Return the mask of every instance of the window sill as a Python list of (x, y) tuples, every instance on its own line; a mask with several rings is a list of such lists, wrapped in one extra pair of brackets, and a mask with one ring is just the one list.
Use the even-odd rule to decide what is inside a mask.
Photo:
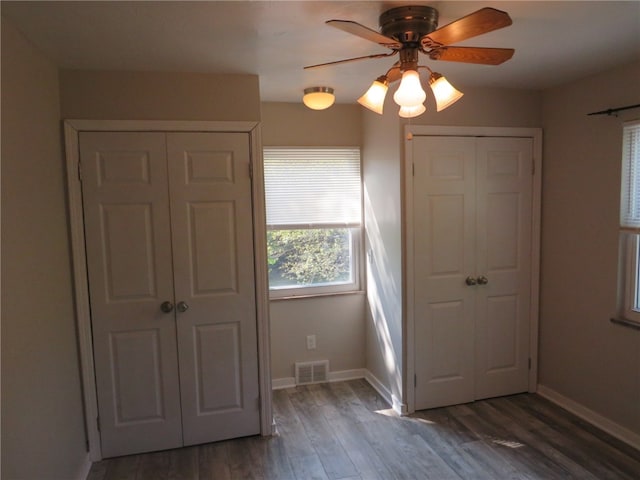
[(626, 319), (624, 318), (615, 317), (610, 319), (611, 322), (615, 324), (638, 330), (640, 330), (640, 322), (635, 321)]
[(363, 290), (352, 290), (354, 291), (337, 292), (333, 292), (312, 294), (308, 294), (294, 295), (278, 297), (270, 297), (270, 302), (274, 302), (290, 300), (301, 299), (317, 298), (322, 297), (330, 297), (350, 295), (364, 295), (366, 292)]

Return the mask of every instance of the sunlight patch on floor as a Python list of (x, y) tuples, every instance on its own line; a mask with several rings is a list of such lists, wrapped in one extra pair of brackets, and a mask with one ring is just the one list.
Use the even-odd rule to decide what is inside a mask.
[(391, 417), (399, 417), (399, 415), (392, 409), (383, 409), (379, 410), (376, 410), (375, 413), (386, 416)]
[(389, 417), (394, 417), (404, 421), (408, 421), (426, 424), (431, 425), (437, 423), (430, 420), (424, 418), (407, 416), (402, 416), (397, 413), (394, 409), (382, 409), (380, 410), (376, 410), (375, 413), (381, 415)]
[(525, 445), (519, 442), (499, 439), (493, 439), (492, 442), (496, 444), (504, 446), (515, 449), (515, 448), (519, 448), (525, 446)]

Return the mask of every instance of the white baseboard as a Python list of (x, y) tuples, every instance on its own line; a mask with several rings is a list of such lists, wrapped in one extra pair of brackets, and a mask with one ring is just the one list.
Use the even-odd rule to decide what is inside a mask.
[(391, 392), (376, 376), (369, 371), (365, 369), (365, 380), (382, 396), (385, 401), (391, 405), (393, 410), (399, 415), (403, 416), (408, 414), (408, 409), (406, 404), (401, 403), (397, 397), (391, 393)]
[(75, 477), (78, 480), (86, 480), (89, 474), (92, 464), (92, 462), (90, 458), (88, 453), (87, 453), (82, 464), (79, 468), (77, 473)]
[(542, 385), (538, 385), (538, 394), (579, 417), (613, 436), (633, 447), (640, 450), (640, 435), (639, 435), (603, 416), (546, 386)]
[(365, 378), (365, 369), (352, 369), (348, 370), (333, 372), (329, 372), (329, 382), (345, 381)]
[[(352, 369), (348, 370), (329, 372), (328, 377), (329, 382), (345, 381), (350, 380), (365, 378), (365, 369)], [(272, 379), (272, 389), (276, 390), (288, 388), (292, 388), (296, 386), (295, 377), (284, 377), (282, 378)]]
[(401, 416), (405, 416), (409, 414), (408, 408), (407, 404), (401, 402), (400, 398), (399, 400), (395, 395), (392, 395), (392, 407), (397, 414)]
[(371, 371), (366, 370), (365, 376), (365, 380), (382, 396), (384, 400), (391, 405), (393, 405), (393, 401), (391, 392), (387, 388), (383, 383), (379, 381), (377, 377), (370, 372)]
[(277, 378), (272, 379), (272, 390), (276, 390), (295, 387), (296, 386), (295, 381), (295, 377), (284, 377), (275, 379)]

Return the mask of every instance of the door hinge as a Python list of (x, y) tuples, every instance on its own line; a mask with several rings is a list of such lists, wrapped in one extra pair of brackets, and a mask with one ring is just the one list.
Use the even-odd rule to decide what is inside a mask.
[(99, 433), (101, 430), (100, 419), (98, 415), (96, 418), (97, 429)]
[(417, 387), (417, 374), (414, 374), (414, 388)]
[(536, 160), (532, 161), (532, 175), (535, 175), (535, 161)]
[(252, 181), (253, 179), (253, 162), (250, 161), (249, 164), (249, 176)]
[(415, 176), (415, 163), (412, 163), (412, 176)]
[(531, 358), (528, 358), (528, 370), (531, 370), (531, 364), (532, 366)]

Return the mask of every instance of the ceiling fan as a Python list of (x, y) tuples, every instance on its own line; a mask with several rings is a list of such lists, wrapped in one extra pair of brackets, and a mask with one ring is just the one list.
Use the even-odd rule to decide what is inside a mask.
[(454, 89), (442, 75), (418, 65), (419, 52), (425, 54), (432, 60), (439, 60), (488, 65), (498, 65), (510, 59), (514, 53), (514, 49), (506, 48), (465, 47), (450, 46), (455, 43), (511, 25), (512, 21), (507, 13), (493, 8), (484, 8), (438, 28), (438, 10), (428, 6), (402, 6), (389, 9), (379, 16), (380, 33), (351, 20), (328, 20), (326, 24), (376, 43), (391, 50), (390, 52), (345, 59), (303, 67), (309, 69), (339, 64), (359, 60), (389, 57), (399, 54), (399, 60), (383, 75), (377, 78), (369, 90), (357, 102), (381, 115), (385, 95), (389, 84), (402, 79), (400, 86), (394, 95), (394, 99), (400, 106), (400, 116), (409, 118), (417, 116), (425, 111), (424, 102), (426, 95), (420, 85), (418, 69), (425, 68), (430, 72), (429, 84), (434, 92), (439, 112), (461, 98), (462, 93)]

